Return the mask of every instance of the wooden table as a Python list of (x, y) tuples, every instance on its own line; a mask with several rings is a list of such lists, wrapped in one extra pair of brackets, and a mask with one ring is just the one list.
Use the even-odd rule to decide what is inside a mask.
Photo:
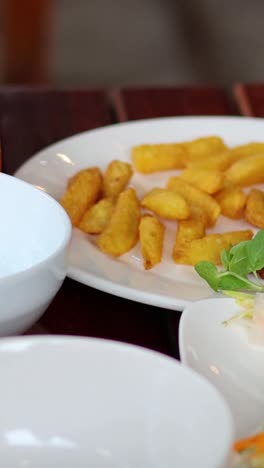
[[(264, 86), (235, 85), (233, 94), (222, 89), (209, 87), (185, 88), (148, 88), (104, 90), (66, 90), (18, 88), (0, 87), (0, 139), (3, 158), (3, 170), (11, 174), (27, 159), (37, 151), (52, 143), (75, 133), (116, 122), (164, 116), (197, 115), (228, 115), (241, 113), (260, 116), (264, 116)], [(28, 333), (70, 334), (107, 338), (137, 344), (179, 358), (177, 334), (180, 313), (136, 303), (101, 292), (71, 280), (67, 279), (51, 305), (35, 327)]]

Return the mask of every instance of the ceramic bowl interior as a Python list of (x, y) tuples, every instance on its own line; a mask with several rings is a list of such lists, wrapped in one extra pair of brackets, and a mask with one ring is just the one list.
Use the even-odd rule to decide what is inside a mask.
[(46, 336), (42, 337), (23, 337), (0, 340), (0, 363), (1, 375), (0, 398), (0, 443), (1, 463), (6, 467), (36, 466), (40, 468), (49, 466), (106, 468), (161, 468), (190, 468), (198, 465), (197, 460), (201, 460), (203, 468), (224, 468), (232, 438), (232, 425), (229, 412), (223, 400), (213, 387), (200, 377), (174, 360), (151, 351), (124, 344), (94, 339)]
[(0, 280), (4, 277), (25, 271), (42, 262), (53, 255), (59, 249), (63, 248), (69, 240), (70, 230), (69, 221), (63, 209), (51, 197), (34, 187), (6, 174), (0, 174), (0, 206), (1, 228), (0, 271)]
[(264, 374), (263, 370), (264, 354), (264, 344), (258, 344), (250, 340), (249, 329), (239, 326), (236, 321), (231, 321), (229, 325), (225, 327), (224, 323), (241, 312), (241, 309), (232, 298), (219, 297), (214, 299), (199, 301), (188, 306), (182, 315), (179, 330), (179, 339), (181, 359), (184, 364), (205, 378), (217, 388), (219, 392), (223, 395), (231, 410), (235, 428), (235, 438), (246, 437), (263, 426), (264, 389)]

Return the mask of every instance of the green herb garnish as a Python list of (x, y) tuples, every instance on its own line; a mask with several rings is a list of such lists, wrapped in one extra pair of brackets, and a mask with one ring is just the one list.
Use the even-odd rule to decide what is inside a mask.
[[(259, 279), (257, 272), (264, 267), (264, 230), (260, 230), (253, 239), (241, 242), (227, 250), (223, 250), (221, 253), (221, 260), (223, 267), (221, 271), (211, 262), (205, 261), (201, 261), (195, 265), (195, 269), (200, 276), (209, 284), (212, 289), (223, 292), (233, 290), (253, 292), (264, 292), (264, 284), (258, 281)], [(250, 274), (253, 274), (256, 281), (252, 281), (249, 277)]]

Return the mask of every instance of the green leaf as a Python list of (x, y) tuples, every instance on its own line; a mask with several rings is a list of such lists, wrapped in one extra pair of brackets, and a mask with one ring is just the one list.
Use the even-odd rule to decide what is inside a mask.
[(248, 279), (248, 274), (252, 273), (256, 274), (256, 270), (264, 268), (264, 230), (258, 232), (252, 240), (248, 241), (243, 241), (227, 250), (223, 250), (221, 253), (221, 260), (225, 270), (221, 272), (218, 271), (216, 266), (212, 262), (202, 261), (195, 265), (195, 270), (202, 278), (206, 280), (210, 287), (216, 291), (248, 291), (257, 292), (259, 291), (264, 292), (264, 284), (256, 283)]
[(248, 262), (250, 266), (250, 272), (254, 272), (264, 267), (264, 230), (260, 230), (251, 241), (248, 241), (247, 248)]
[(264, 291), (264, 286), (255, 283), (249, 280), (248, 278), (240, 276), (240, 275), (234, 272), (231, 272), (227, 271), (225, 272), (219, 273), (218, 278), (218, 289), (221, 290), (235, 290), (242, 291), (240, 290), (249, 291), (260, 292)]
[(211, 262), (204, 261), (200, 261), (194, 267), (196, 271), (202, 278), (206, 280), (210, 287), (216, 291), (218, 290), (218, 277), (219, 273), (215, 265)]
[(218, 286), (219, 290), (233, 290), (250, 289), (250, 287), (247, 280), (241, 277), (242, 278), (233, 275), (232, 272), (225, 274), (227, 275), (220, 278), (219, 278), (218, 282)]
[(229, 251), (225, 249), (223, 250), (222, 250), (220, 254), (221, 260), (221, 262), (225, 269), (228, 270), (229, 268), (230, 255), (229, 254), (230, 251)]
[(236, 273), (240, 275), (246, 277), (249, 272), (251, 272), (251, 267), (249, 263), (247, 251), (247, 246), (249, 241), (243, 241), (238, 244), (232, 247), (229, 252), (229, 257), (231, 258), (229, 262), (229, 266), (228, 270)]

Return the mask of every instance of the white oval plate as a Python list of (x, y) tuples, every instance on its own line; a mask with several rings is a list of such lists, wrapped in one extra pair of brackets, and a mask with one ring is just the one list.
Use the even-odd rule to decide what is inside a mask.
[(223, 322), (237, 313), (239, 309), (233, 299), (220, 298), (199, 301), (186, 307), (181, 318), (179, 332), (180, 353), (182, 362), (209, 380), (222, 393), (230, 407), (234, 420), (237, 437), (244, 437), (256, 431), (259, 426), (263, 426), (264, 420), (264, 346), (255, 346), (249, 343), (246, 332), (240, 327), (236, 325), (223, 326)]
[[(16, 172), (16, 176), (46, 191), (58, 200), (65, 189), (67, 179), (77, 171), (87, 166), (98, 165), (104, 170), (112, 159), (120, 159), (130, 161), (131, 147), (138, 144), (181, 141), (214, 134), (223, 137), (227, 144), (233, 145), (245, 143), (254, 140), (262, 141), (264, 133), (264, 120), (233, 117), (186, 117), (146, 120), (114, 125), (86, 132), (64, 140), (46, 148), (30, 159)], [(181, 310), (190, 302), (212, 296), (210, 289), (197, 275), (192, 267), (175, 265), (171, 258), (172, 247), (176, 231), (176, 223), (167, 222), (164, 254), (162, 263), (149, 272), (144, 271), (138, 246), (117, 260), (107, 257), (96, 248), (94, 238), (85, 235), (76, 229), (74, 230), (70, 253), (70, 259), (68, 277), (103, 291), (136, 301), (170, 309)], [(169, 176), (174, 175), (172, 172), (147, 176), (135, 174), (131, 182), (140, 196), (151, 187), (164, 185)], [(243, 220), (235, 221), (220, 217), (212, 232), (219, 232), (236, 229), (236, 230), (249, 228)]]

